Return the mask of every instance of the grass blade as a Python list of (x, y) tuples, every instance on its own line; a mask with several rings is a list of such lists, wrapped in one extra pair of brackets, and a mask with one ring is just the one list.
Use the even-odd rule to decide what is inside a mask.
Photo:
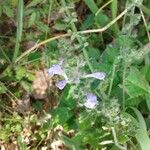
[(98, 10), (98, 8), (95, 2), (93, 1), (95, 0), (84, 0), (84, 1), (94, 15)]
[(145, 121), (142, 115), (138, 109), (132, 107), (131, 109), (133, 110), (137, 117), (139, 123), (139, 127), (143, 130), (147, 131), (147, 129)]
[(12, 63), (11, 62), (8, 56), (2, 48), (0, 47), (1, 54), (2, 54), (5, 59), (5, 61), (6, 59), (8, 63)]
[(13, 59), (13, 63), (17, 57), (19, 52), (20, 44), (22, 36), (23, 24), (23, 7), (24, 3), (23, 5), (23, 0), (19, 0), (18, 2), (17, 11), (17, 29), (16, 42), (14, 54)]
[(150, 140), (148, 135), (146, 131), (142, 129), (138, 129), (136, 133), (136, 138), (139, 144), (140, 144), (141, 150), (149, 150), (150, 148)]
[[(113, 21), (117, 16), (118, 4), (118, 0), (113, 0), (111, 4), (112, 17)], [(118, 23), (116, 22), (113, 26), (114, 34), (117, 35), (119, 31)]]

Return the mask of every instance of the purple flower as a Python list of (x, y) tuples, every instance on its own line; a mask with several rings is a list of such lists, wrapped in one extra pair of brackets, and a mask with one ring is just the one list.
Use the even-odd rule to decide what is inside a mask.
[(52, 77), (53, 76), (56, 74), (57, 75), (63, 75), (64, 73), (64, 72), (61, 67), (60, 65), (56, 64), (54, 65), (50, 68), (48, 70), (48, 75)]
[(97, 96), (91, 93), (87, 93), (86, 96), (86, 103), (85, 101), (84, 106), (90, 109), (94, 109), (98, 103), (97, 98)]
[(68, 82), (65, 80), (60, 80), (62, 81), (58, 81), (56, 84), (56, 88), (57, 86), (60, 90), (64, 89), (64, 88)]
[(52, 66), (52, 67), (48, 69), (48, 74), (51, 78), (52, 77), (55, 75), (59, 75), (63, 76), (67, 81), (68, 79), (68, 77), (67, 76), (59, 64), (55, 64), (53, 65)]
[(84, 76), (85, 78), (92, 77), (100, 80), (104, 80), (104, 79), (106, 75), (104, 72), (98, 72), (90, 74)]

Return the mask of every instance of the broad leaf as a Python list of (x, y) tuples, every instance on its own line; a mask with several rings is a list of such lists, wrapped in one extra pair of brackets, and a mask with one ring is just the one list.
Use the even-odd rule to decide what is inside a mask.
[(146, 131), (147, 131), (147, 129), (145, 121), (142, 115), (138, 109), (132, 107), (131, 109), (133, 110), (137, 117), (139, 125), (140, 128)]
[(133, 98), (145, 95), (146, 94), (150, 94), (150, 88), (148, 82), (145, 80), (144, 75), (141, 74), (139, 70), (133, 67), (131, 67), (129, 74), (125, 80), (125, 85), (127, 93), (130, 97), (131, 98)]
[(136, 138), (139, 144), (140, 144), (141, 150), (149, 150), (150, 148), (150, 140), (148, 135), (146, 131), (142, 129), (138, 129), (136, 132)]

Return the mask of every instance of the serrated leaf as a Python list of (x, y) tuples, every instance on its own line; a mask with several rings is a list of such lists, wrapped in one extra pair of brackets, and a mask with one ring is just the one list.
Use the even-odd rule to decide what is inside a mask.
[(102, 61), (107, 63), (108, 62), (112, 64), (113, 64), (113, 63), (115, 59), (115, 57), (119, 55), (119, 48), (116, 48), (111, 46), (107, 46), (107, 47), (103, 53), (101, 57), (102, 57)]
[(37, 13), (33, 12), (30, 17), (28, 25), (30, 27), (33, 25), (36, 19), (36, 14)]
[(50, 30), (48, 26), (42, 22), (38, 21), (39, 22), (36, 21), (37, 28), (41, 31), (46, 33), (47, 32), (51, 31)]
[(127, 93), (130, 97), (131, 98), (138, 97), (146, 94), (150, 94), (150, 88), (148, 83), (145, 79), (144, 75), (137, 69), (133, 67), (131, 67), (129, 74), (125, 80), (125, 85)]

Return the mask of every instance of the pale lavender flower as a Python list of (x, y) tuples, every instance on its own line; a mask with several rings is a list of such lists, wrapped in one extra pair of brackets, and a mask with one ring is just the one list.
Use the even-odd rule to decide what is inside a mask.
[(87, 93), (86, 96), (86, 103), (85, 101), (84, 106), (90, 109), (94, 109), (98, 103), (97, 98), (97, 96), (92, 93)]
[(52, 77), (52, 76), (57, 75), (63, 75), (64, 73), (64, 72), (59, 64), (55, 64), (50, 68), (48, 70), (48, 75)]
[(64, 88), (68, 82), (65, 80), (60, 80), (62, 81), (58, 81), (56, 84), (56, 88), (57, 86), (60, 90), (64, 89)]
[(89, 74), (84, 76), (84, 78), (92, 77), (100, 80), (104, 80), (104, 79), (106, 75), (104, 72), (94, 72), (96, 73)]
[(55, 75), (59, 75), (63, 76), (66, 80), (68, 80), (67, 76), (59, 64), (56, 64), (52, 65), (52, 67), (48, 69), (48, 74), (51, 78), (52, 77)]

